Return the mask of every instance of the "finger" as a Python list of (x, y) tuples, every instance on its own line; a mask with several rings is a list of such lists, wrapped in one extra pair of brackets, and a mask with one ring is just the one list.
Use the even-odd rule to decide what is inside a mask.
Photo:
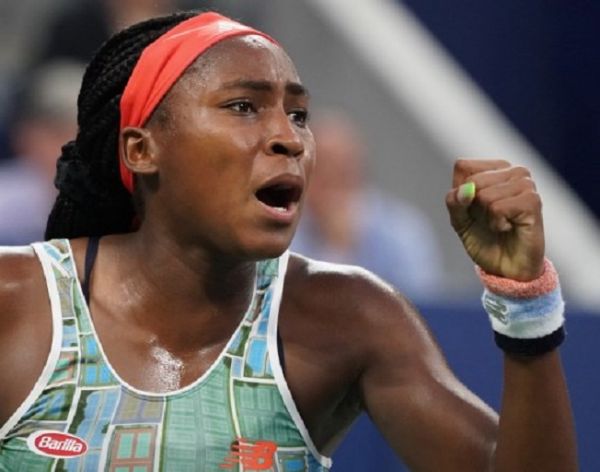
[(476, 202), (486, 208), (496, 201), (516, 196), (528, 192), (536, 192), (536, 188), (534, 182), (530, 179), (520, 179), (516, 180), (500, 181), (500, 182), (481, 187), (477, 183), (477, 191)]
[(505, 198), (495, 200), (485, 207), (488, 218), (489, 227), (494, 231), (505, 232), (513, 230), (516, 225), (521, 227), (530, 226), (532, 227), (541, 222), (541, 198), (537, 192), (530, 190), (526, 190), (518, 194)]
[(472, 220), (468, 210), (476, 195), (476, 188), (474, 183), (468, 182), (455, 189), (450, 190), (446, 196), (446, 205), (449, 212), (451, 224), (459, 235), (468, 228)]
[(477, 205), (479, 205), (487, 215), (490, 229), (500, 232), (507, 232), (513, 230), (513, 225), (507, 215), (501, 214), (497, 215), (489, 209), (494, 209), (497, 202), (506, 201), (516, 197), (530, 193), (536, 193), (535, 185), (531, 179), (521, 178), (520, 179), (504, 181), (478, 190), (476, 200)]
[(455, 188), (464, 183), (468, 180), (470, 176), (486, 171), (501, 169), (506, 168), (511, 166), (509, 162), (504, 160), (481, 160), (459, 159), (454, 163), (453, 176), (453, 180), (452, 187)]
[(535, 186), (531, 177), (531, 173), (526, 167), (520, 166), (511, 166), (511, 167), (493, 170), (484, 171), (476, 174), (471, 175), (468, 179), (468, 181), (473, 181), (476, 185), (478, 190), (482, 190), (488, 187), (509, 182), (524, 180), (528, 180)]

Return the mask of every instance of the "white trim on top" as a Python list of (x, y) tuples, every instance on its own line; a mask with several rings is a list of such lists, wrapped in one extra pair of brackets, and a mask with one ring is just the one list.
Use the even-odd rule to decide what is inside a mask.
[(281, 365), (277, 343), (277, 335), (279, 308), (282, 296), (287, 265), (289, 258), (289, 251), (286, 251), (279, 259), (279, 264), (276, 285), (273, 291), (270, 309), (267, 333), (267, 343), (269, 356), (272, 370), (276, 383), (285, 405), (291, 417), (310, 451), (320, 464), (324, 467), (331, 468), (332, 464), (332, 459), (321, 454), (317, 449), (309, 433), (293, 399), (291, 392), (285, 378)]
[[(48, 294), (50, 303), (52, 320), (52, 339), (50, 349), (46, 363), (38, 379), (29, 394), (13, 414), (0, 429), (0, 440), (2, 440), (6, 435), (18, 422), (21, 418), (31, 407), (46, 387), (58, 362), (62, 343), (62, 313), (59, 294), (55, 279), (53, 274), (51, 258), (46, 254), (42, 243), (34, 243), (32, 246), (41, 264), (47, 286)], [(37, 340), (29, 340), (34, 343)]]

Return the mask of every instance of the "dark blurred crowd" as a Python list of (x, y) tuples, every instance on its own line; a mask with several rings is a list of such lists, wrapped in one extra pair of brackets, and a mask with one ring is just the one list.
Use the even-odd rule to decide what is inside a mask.
[(97, 48), (113, 33), (130, 24), (149, 17), (169, 12), (177, 6), (175, 0), (59, 0), (21, 1), (5, 0), (0, 10), (5, 35), (0, 72), (0, 95), (2, 102), (0, 115), (0, 244), (21, 244), (42, 238), (46, 218), (54, 198), (53, 179), (57, 157), (63, 144), (76, 137), (76, 104), (79, 87), (85, 66)]

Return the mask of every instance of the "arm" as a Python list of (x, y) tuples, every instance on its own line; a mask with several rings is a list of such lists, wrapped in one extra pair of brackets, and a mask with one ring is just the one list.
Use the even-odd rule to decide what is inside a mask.
[(363, 336), (368, 347), (364, 356), (366, 360), (359, 382), (363, 406), (388, 442), (413, 471), (483, 471), (489, 469), (495, 445), (498, 428), (497, 414), (457, 380), (447, 365), (439, 349), (421, 318), (412, 306), (395, 293), (381, 286), (370, 293)]
[(565, 381), (562, 371), (559, 353), (555, 351), (536, 357), (530, 358), (506, 355), (504, 361), (504, 388), (497, 450), (495, 459), (496, 471), (548, 471), (565, 472), (578, 470), (573, 420)]
[[(453, 187), (446, 200), (452, 224), (472, 261), (490, 275), (523, 282), (534, 280), (543, 273), (544, 237), (540, 197), (528, 169), (521, 167), (514, 167), (505, 161), (471, 160), (458, 160), (454, 168)], [(555, 349), (544, 354), (529, 356), (504, 354), (504, 389), (496, 451), (494, 461), (494, 470), (521, 471), (566, 471), (577, 470), (577, 461), (573, 420), (558, 351)], [(467, 182), (475, 184), (476, 192), (463, 192)]]
[(556, 471), (577, 470), (572, 419), (559, 357), (556, 351), (532, 359), (505, 355), (505, 380), (503, 400), (499, 424), (497, 415), (457, 380), (449, 369), (421, 319), (409, 305), (391, 294), (384, 296), (371, 296), (371, 301), (380, 299), (371, 305), (378, 315), (373, 316), (367, 333), (371, 347), (360, 381), (363, 406), (388, 442), (414, 471)]
[[(364, 406), (387, 440), (414, 471), (566, 471), (577, 470), (573, 422), (565, 383), (557, 350), (530, 358), (505, 354), (505, 382), (499, 424), (496, 414), (459, 383), (449, 370), (421, 320), (408, 304), (390, 291), (380, 290), (368, 298), (369, 326), (365, 329), (367, 344), (366, 362), (359, 381)], [(454, 184), (447, 201), (453, 225), (472, 259), (488, 273), (523, 281), (532, 280), (541, 274), (544, 248), (540, 200), (527, 171), (498, 161), (459, 161), (455, 170)], [(476, 182), (478, 197), (465, 199), (456, 189), (467, 180)]]

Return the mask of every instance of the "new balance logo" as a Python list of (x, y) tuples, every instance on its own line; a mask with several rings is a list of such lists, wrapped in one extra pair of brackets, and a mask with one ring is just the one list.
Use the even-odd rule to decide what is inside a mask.
[(225, 459), (224, 463), (219, 466), (223, 469), (231, 469), (238, 465), (242, 465), (245, 471), (262, 471), (269, 470), (273, 467), (274, 459), (274, 455), (277, 449), (277, 444), (270, 441), (257, 441), (253, 443), (241, 438), (232, 444), (230, 453)]
[(489, 314), (493, 316), (499, 321), (504, 324), (508, 324), (508, 317), (509, 309), (505, 304), (498, 300), (493, 298), (486, 294), (483, 301), (485, 309)]

